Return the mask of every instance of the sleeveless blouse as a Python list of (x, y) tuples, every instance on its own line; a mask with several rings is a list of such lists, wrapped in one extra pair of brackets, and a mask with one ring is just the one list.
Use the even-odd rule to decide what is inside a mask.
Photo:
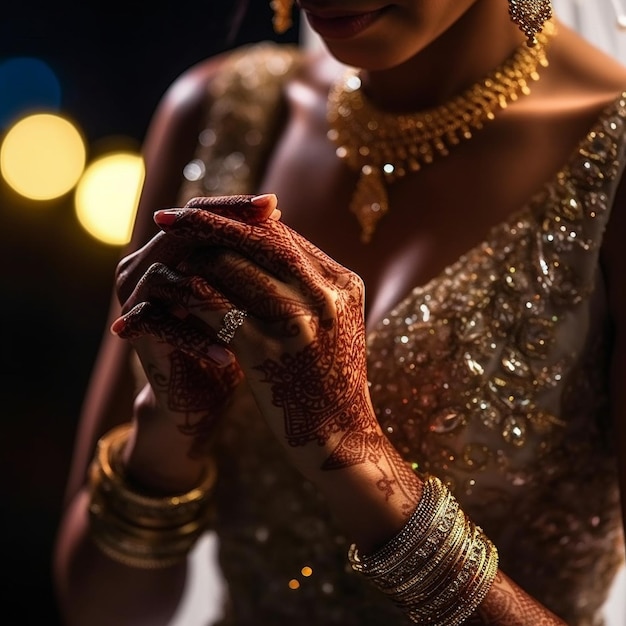
[[(383, 430), (408, 462), (445, 480), (472, 519), (482, 526), (499, 549), (501, 570), (572, 626), (601, 626), (601, 609), (624, 554), (616, 461), (608, 415), (608, 372), (612, 341), (598, 252), (624, 162), (626, 92), (602, 113), (561, 170), (521, 210), (490, 231), (487, 238), (426, 284), (415, 288), (368, 334), (368, 366), (373, 405)], [(243, 393), (226, 421), (216, 453), (220, 467), (216, 498), (220, 564), (230, 592), (223, 625), (386, 626), (410, 623), (388, 600), (348, 568), (346, 539), (338, 529), (315, 488), (289, 466), (283, 451)], [(209, 108), (195, 158), (186, 167), (181, 203), (194, 196), (253, 193), (281, 121), (283, 83), (302, 61), (296, 48), (262, 42), (237, 51), (211, 88)]]

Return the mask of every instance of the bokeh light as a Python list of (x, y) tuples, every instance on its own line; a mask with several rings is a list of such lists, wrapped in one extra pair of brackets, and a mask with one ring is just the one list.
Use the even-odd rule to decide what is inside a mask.
[(128, 152), (117, 152), (102, 156), (90, 163), (86, 169), (75, 190), (75, 210), (80, 223), (94, 238), (111, 245), (124, 245), (129, 241), (145, 171), (143, 159), (139, 154)]
[(0, 148), (0, 170), (7, 183), (18, 193), (28, 198), (36, 200), (48, 200), (59, 197), (69, 192), (76, 184), (83, 172), (86, 160), (86, 148), (82, 135), (72, 122), (56, 114), (42, 113), (24, 117), (15, 123), (8, 131)]
[(21, 117), (41, 111), (58, 111), (61, 100), (61, 88), (58, 78), (50, 67), (42, 60), (32, 57), (16, 57), (0, 62), (0, 128), (5, 128)]

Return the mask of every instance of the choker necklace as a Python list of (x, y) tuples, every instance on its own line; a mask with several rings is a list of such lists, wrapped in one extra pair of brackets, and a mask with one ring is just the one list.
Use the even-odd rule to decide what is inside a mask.
[(366, 244), (371, 240), (378, 222), (389, 209), (386, 185), (433, 162), (437, 158), (447, 156), (452, 148), (463, 140), (467, 140), (499, 111), (530, 91), (530, 83), (539, 79), (538, 67), (547, 67), (546, 46), (556, 27), (550, 20), (537, 36), (537, 45), (529, 47), (524, 43), (498, 68), (451, 100), (434, 108), (407, 114), (391, 114), (376, 109), (363, 95), (357, 70), (351, 69), (329, 90), (327, 118), (330, 126), (328, 136), (337, 146), (337, 155), (352, 169), (361, 173), (349, 206), (361, 225), (361, 241)]

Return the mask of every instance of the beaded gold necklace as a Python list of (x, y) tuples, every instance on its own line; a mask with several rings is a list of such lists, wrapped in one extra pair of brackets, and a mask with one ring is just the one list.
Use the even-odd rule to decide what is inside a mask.
[(327, 118), (330, 126), (328, 136), (337, 146), (337, 154), (352, 169), (361, 173), (350, 204), (350, 209), (356, 216), (362, 229), (361, 238), (364, 243), (370, 242), (379, 221), (389, 209), (386, 185), (433, 162), (437, 158), (447, 156), (452, 148), (463, 140), (468, 140), (487, 122), (494, 119), (497, 112), (530, 92), (530, 83), (539, 79), (538, 67), (547, 67), (546, 46), (555, 29), (554, 22), (547, 22), (534, 47), (529, 47), (524, 43), (498, 68), (451, 100), (434, 108), (407, 114), (391, 114), (376, 109), (366, 98), (361, 89), (361, 81), (356, 70), (351, 69), (329, 90)]

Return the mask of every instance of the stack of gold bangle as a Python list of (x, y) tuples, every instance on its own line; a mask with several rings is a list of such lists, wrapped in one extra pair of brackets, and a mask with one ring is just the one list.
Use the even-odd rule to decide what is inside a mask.
[(413, 622), (433, 626), (458, 626), (474, 612), (489, 591), (498, 570), (498, 554), (496, 548), (479, 527), (467, 518), (446, 486), (437, 477), (431, 476), (426, 479), (422, 497), (416, 509), (400, 533), (372, 555), (366, 556), (360, 555), (354, 543), (350, 548), (348, 558), (354, 570), (360, 572), (402, 609)]
[(185, 493), (164, 497), (148, 496), (130, 488), (126, 479), (121, 461), (121, 454), (128, 439), (131, 424), (123, 424), (109, 432), (100, 439), (95, 457), (90, 469), (91, 500), (90, 504), (91, 534), (96, 545), (111, 558), (132, 567), (150, 569), (170, 566), (183, 559), (210, 523), (212, 512), (210, 498), (216, 477), (215, 463), (208, 461), (201, 483), (193, 489)]

